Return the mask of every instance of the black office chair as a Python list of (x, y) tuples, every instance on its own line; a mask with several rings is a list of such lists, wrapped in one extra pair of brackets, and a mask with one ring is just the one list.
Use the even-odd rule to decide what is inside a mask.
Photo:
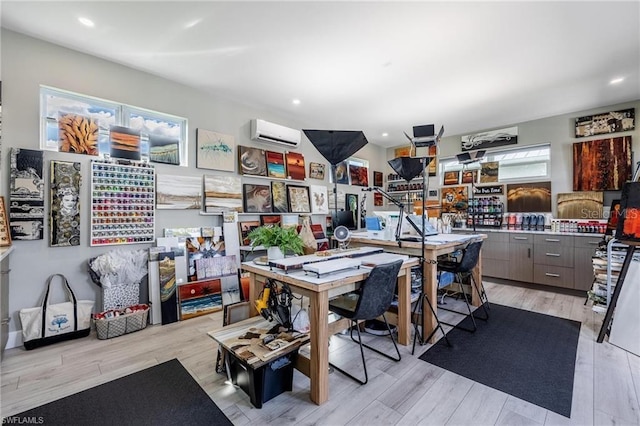
[[(367, 384), (368, 378), (363, 346), (394, 361), (401, 361), (401, 356), (392, 332), (386, 319), (385, 314), (392, 302), (394, 295), (397, 277), (403, 261), (399, 260), (394, 262), (374, 267), (368, 277), (362, 284), (358, 292), (359, 296), (354, 310), (345, 309), (342, 296), (329, 302), (329, 310), (343, 317), (352, 320), (350, 336), (353, 341), (359, 343), (364, 369), (365, 380), (363, 381), (330, 363), (332, 367), (361, 384)], [(397, 358), (363, 343), (357, 321), (365, 321), (375, 319), (382, 316), (397, 353)], [(353, 337), (353, 329), (357, 330), (358, 340)]]
[(466, 292), (464, 291), (463, 282), (466, 278), (470, 279), (471, 283), (480, 296), (481, 302), (481, 306), (484, 312), (484, 317), (477, 317), (478, 319), (487, 320), (489, 316), (488, 309), (490, 308), (488, 299), (484, 287), (481, 282), (479, 286), (476, 282), (472, 272), (478, 263), (480, 252), (482, 245), (482, 241), (477, 241), (469, 244), (462, 250), (462, 256), (459, 261), (443, 260), (439, 260), (437, 266), (438, 272), (449, 272), (454, 274), (467, 309), (467, 313), (445, 308), (439, 305), (438, 308), (443, 310), (470, 317), (472, 322), (473, 328), (468, 328), (455, 324), (451, 324), (440, 321), (444, 324), (467, 331), (474, 332), (477, 328), (475, 320), (476, 317), (471, 310)]

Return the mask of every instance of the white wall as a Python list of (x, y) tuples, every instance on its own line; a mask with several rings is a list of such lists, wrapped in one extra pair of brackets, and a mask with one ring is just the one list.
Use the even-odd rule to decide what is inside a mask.
[[(217, 98), (194, 89), (142, 72), (3, 29), (1, 35), (2, 85), (2, 157), (0, 194), (7, 196), (9, 173), (8, 160), (10, 147), (39, 149), (39, 85), (45, 85), (184, 117), (189, 120), (189, 168), (156, 164), (156, 173), (195, 176), (224, 173), (210, 170), (195, 169), (195, 132), (198, 127), (235, 136), (237, 145), (257, 146), (250, 138), (249, 119), (260, 118), (298, 129), (306, 128), (323, 129), (323, 123), (311, 122), (299, 122), (273, 112)], [(63, 273), (68, 279), (80, 299), (95, 299), (99, 297), (99, 289), (89, 278), (86, 261), (92, 257), (119, 247), (126, 249), (148, 248), (152, 244), (136, 244), (123, 246), (89, 247), (89, 178), (90, 156), (49, 152), (45, 154), (45, 182), (49, 177), (48, 168), (51, 159), (82, 162), (81, 216), (82, 228), (81, 245), (76, 247), (49, 247), (48, 224), (45, 228), (45, 239), (38, 241), (15, 241), (11, 262), (9, 307), (12, 320), (10, 324), (10, 331), (20, 330), (18, 309), (34, 306), (39, 302), (46, 278), (53, 273)], [(202, 216), (195, 210), (161, 210), (156, 212), (156, 236), (161, 236), (163, 228), (212, 226), (221, 220), (214, 216)], [(355, 155), (370, 161), (370, 170), (385, 170), (385, 149), (370, 143)], [(328, 163), (305, 137), (304, 139), (298, 151), (304, 152), (306, 161)], [(341, 184), (338, 190), (355, 193), (360, 190)], [(309, 179), (307, 184), (321, 184), (319, 180)], [(49, 213), (49, 202), (46, 201), (45, 218)], [(285, 151), (277, 146), (270, 146), (274, 151)], [(368, 209), (372, 208), (372, 200), (368, 199)], [(328, 172), (324, 183), (329, 187)]]

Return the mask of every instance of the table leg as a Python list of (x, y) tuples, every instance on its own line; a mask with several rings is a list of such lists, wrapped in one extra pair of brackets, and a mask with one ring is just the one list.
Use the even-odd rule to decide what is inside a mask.
[[(437, 313), (437, 290), (438, 286), (437, 273), (437, 257), (435, 253), (431, 251), (427, 251), (425, 254), (425, 259), (423, 267), (424, 281), (423, 291), (428, 300), (424, 300), (422, 310), (422, 317), (423, 321), (422, 328), (422, 334), (423, 338), (429, 336), (435, 328), (437, 323), (436, 320), (429, 307), (427, 302), (430, 301), (433, 308)], [(436, 339), (435, 335), (430, 339), (429, 343), (435, 343)]]
[[(477, 285), (478, 290), (482, 288), (482, 254), (480, 250), (477, 264), (475, 268), (471, 271), (474, 279)], [(476, 289), (476, 287), (472, 285), (471, 287), (472, 295), (472, 305), (477, 307), (482, 304), (480, 295)]]
[(250, 275), (249, 290), (250, 312), (250, 316), (256, 316), (260, 314), (256, 311), (255, 303), (256, 299), (258, 298), (262, 289), (261, 283), (256, 280), (256, 274), (252, 273), (248, 275)]
[(411, 340), (411, 299), (410, 295), (411, 291), (411, 272), (410, 268), (407, 268), (404, 275), (398, 277), (398, 343), (402, 345), (409, 345)]
[(328, 292), (319, 292), (310, 296), (310, 371), (311, 400), (318, 405), (322, 404), (328, 400), (329, 392), (329, 375), (328, 371), (329, 365), (328, 341), (329, 337), (328, 328)]

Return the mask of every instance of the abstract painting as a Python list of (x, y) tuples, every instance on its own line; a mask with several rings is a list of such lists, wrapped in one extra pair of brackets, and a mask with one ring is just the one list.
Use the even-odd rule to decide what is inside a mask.
[(267, 185), (243, 184), (244, 201), (244, 211), (247, 213), (268, 213), (272, 212), (271, 188)]
[(325, 164), (320, 163), (310, 162), (309, 167), (309, 177), (315, 179), (324, 180), (325, 176)]
[(227, 306), (241, 301), (240, 289), (240, 285), (237, 273), (236, 274), (221, 277), (221, 286), (222, 302), (223, 306)]
[(141, 140), (140, 131), (125, 127), (112, 125), (110, 128), (109, 141), (110, 139), (110, 153), (111, 157), (137, 161), (141, 159), (140, 148), (140, 142)]
[(290, 179), (299, 180), (304, 180), (306, 177), (305, 162), (303, 154), (291, 152), (287, 152), (286, 157), (287, 175)]
[(551, 182), (538, 182), (536, 183), (507, 184), (507, 212), (552, 212), (551, 193)]
[(625, 182), (631, 178), (632, 168), (631, 136), (613, 138), (574, 143), (573, 148), (573, 191), (597, 191), (620, 190)]
[(506, 128), (494, 130), (468, 135), (462, 136), (461, 141), (462, 151), (467, 151), (492, 148), (506, 145), (517, 144), (518, 136), (518, 127), (509, 127), (511, 128)]
[(562, 219), (574, 219), (591, 220), (603, 218), (603, 192), (587, 191), (582, 192), (568, 193), (557, 193), (557, 218)]
[(224, 211), (233, 211), (242, 212), (242, 186), (240, 177), (233, 175), (204, 175), (204, 192), (205, 196), (204, 203), (206, 213), (220, 213)]
[(196, 168), (211, 169), (234, 172), (235, 170), (235, 156), (236, 144), (233, 136), (198, 128), (196, 131)]
[(149, 135), (149, 161), (157, 163), (160, 163), (176, 165), (180, 165), (179, 140), (177, 139), (164, 136), (153, 135)]
[(223, 237), (201, 237), (195, 238), (187, 237), (185, 243), (185, 247), (187, 251), (188, 271), (188, 275), (187, 277), (189, 281), (197, 281), (197, 277), (196, 260), (226, 256), (226, 251)]
[(384, 206), (384, 200), (382, 194), (376, 192), (373, 194), (374, 202), (374, 206)]
[(178, 322), (176, 287), (177, 289), (175, 265), (175, 256), (173, 252), (158, 253), (159, 280), (160, 284), (161, 316), (161, 321), (163, 325)]
[(383, 187), (383, 174), (382, 172), (374, 171), (373, 174), (373, 185), (377, 187)]
[(627, 131), (631, 131), (635, 129), (635, 108), (628, 109), (581, 117), (575, 119), (575, 137), (585, 137)]
[(267, 170), (265, 154), (264, 150), (243, 146), (239, 146), (239, 156), (240, 170), (243, 175), (267, 176)]
[(309, 193), (309, 188), (305, 186), (287, 185), (287, 190), (289, 206), (289, 211), (293, 213), (310, 213), (311, 211)]
[(0, 247), (9, 246), (11, 245), (11, 236), (4, 198), (3, 196), (0, 196)]
[(468, 186), (452, 186), (454, 187), (442, 188), (441, 191), (441, 198), (442, 212), (452, 213), (457, 212), (463, 212), (467, 211), (468, 203)]
[(616, 230), (616, 240), (633, 242), (637, 243), (640, 242), (640, 182), (628, 182), (624, 184), (620, 204), (620, 208), (622, 213), (619, 218)]
[(180, 319), (183, 320), (209, 314), (218, 311), (222, 309), (221, 279), (214, 279), (195, 283), (181, 285), (179, 291)]
[(282, 220), (282, 216), (280, 215), (261, 215), (260, 218), (260, 222), (261, 226), (280, 226), (280, 224)]
[(499, 161), (493, 161), (491, 162), (486, 162), (481, 164), (480, 175), (480, 183), (493, 183), (498, 182), (499, 174)]
[(250, 240), (248, 239), (248, 235), (252, 230), (261, 226), (260, 221), (246, 221), (244, 222), (240, 222), (238, 223), (240, 231), (241, 244), (247, 246), (250, 244)]
[(228, 275), (236, 275), (238, 267), (237, 266), (235, 255), (228, 256), (224, 256), (195, 259), (197, 281), (200, 280)]
[(42, 151), (12, 148), (10, 162), (10, 196), (9, 217), (12, 240), (38, 240), (44, 238), (44, 182), (43, 177), (44, 157)]
[(287, 191), (285, 182), (271, 182), (272, 205), (272, 209), (274, 213), (284, 213), (288, 212)]
[(98, 139), (99, 127), (96, 119), (80, 115), (68, 113), (60, 113), (58, 121), (59, 135), (59, 143), (58, 150), (61, 152), (66, 152), (98, 156)]
[(351, 165), (349, 165), (349, 173), (351, 181), (351, 185), (360, 186), (368, 186), (369, 181), (368, 178), (368, 168), (366, 167)]
[(279, 152), (270, 151), (266, 151), (267, 172), (269, 177), (283, 179), (287, 178), (285, 169), (284, 154)]
[(71, 246), (75, 246), (80, 245), (80, 206), (79, 195), (81, 179), (81, 163), (52, 160), (50, 176), (51, 183), (50, 234), (50, 247)]
[(327, 186), (321, 185), (310, 185), (309, 189), (311, 194), (311, 214), (329, 214)]
[(349, 184), (348, 161), (346, 160), (341, 162), (334, 166), (332, 166), (332, 172), (331, 183), (333, 183), (333, 176), (335, 176), (336, 183), (340, 184), (344, 184), (348, 185)]
[(200, 209), (202, 200), (202, 178), (195, 176), (161, 175), (157, 174), (157, 180), (156, 199), (157, 209)]
[(448, 172), (444, 172), (444, 177), (443, 184), (446, 185), (458, 185), (459, 181), (460, 171), (446, 171)]
[(464, 184), (476, 183), (477, 182), (477, 178), (478, 170), (466, 170), (462, 172), (462, 178), (461, 183)]

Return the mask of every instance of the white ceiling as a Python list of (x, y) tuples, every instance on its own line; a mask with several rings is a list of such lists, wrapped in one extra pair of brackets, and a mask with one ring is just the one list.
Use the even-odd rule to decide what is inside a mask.
[[(318, 129), (363, 130), (369, 141), (387, 147), (405, 143), (402, 131), (410, 133), (412, 126), (432, 123), (445, 126), (445, 136), (506, 126), (518, 122), (640, 99), (640, 2), (628, 2), (390, 2), (184, 2), (132, 1), (36, 2), (4, 0), (1, 8), (3, 27), (174, 80), (223, 97), (312, 123)], [(78, 22), (79, 16), (91, 19), (96, 25), (89, 29)], [(608, 82), (620, 76), (626, 80), (614, 85)], [(293, 98), (301, 99), (300, 105), (292, 105)]]

